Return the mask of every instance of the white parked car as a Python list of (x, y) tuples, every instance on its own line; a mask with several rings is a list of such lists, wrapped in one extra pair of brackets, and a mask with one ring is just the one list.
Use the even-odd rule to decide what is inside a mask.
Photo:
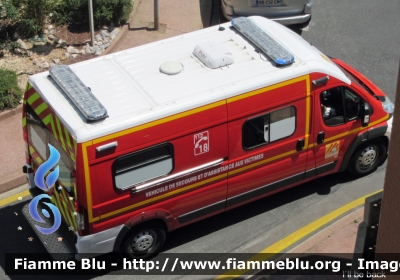
[(300, 24), (304, 26), (308, 25), (309, 21), (311, 20), (312, 0), (221, 0), (222, 10), (223, 15), (229, 20), (231, 20), (236, 17), (256, 15), (266, 17), (287, 26), (290, 25)]

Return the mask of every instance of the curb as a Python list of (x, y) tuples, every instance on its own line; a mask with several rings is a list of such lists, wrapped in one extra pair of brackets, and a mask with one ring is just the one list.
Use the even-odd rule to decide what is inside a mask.
[(132, 11), (129, 17), (129, 21), (127, 22), (122, 26), (120, 31), (116, 37), (112, 42), (110, 46), (103, 52), (102, 52), (100, 56), (103, 56), (114, 52), (114, 50), (119, 43), (121, 37), (125, 36), (129, 30), (130, 25), (131, 24), (129, 23), (134, 21), (132, 20), (137, 10), (137, 6), (139, 5), (141, 1), (137, 0), (133, 1), (133, 6)]
[(19, 104), (16, 108), (10, 110), (6, 110), (0, 113), (0, 121), (4, 120), (17, 114), (22, 113), (22, 110), (23, 104)]
[[(364, 213), (364, 207), (360, 207), (346, 214), (330, 225), (318, 232), (312, 235), (293, 248), (287, 252), (292, 254), (311, 253), (316, 253), (312, 251), (316, 246), (322, 242), (327, 238), (330, 238), (334, 233), (338, 231), (337, 229), (342, 229), (347, 225), (354, 222), (357, 218), (363, 217)], [(357, 221), (357, 229), (359, 224)]]
[(21, 169), (21, 175), (9, 180), (9, 181), (4, 182), (0, 183), (0, 194), (11, 190), (20, 186), (24, 184), (26, 184), (27, 180), (25, 175), (23, 174)]
[(104, 56), (110, 53), (113, 53), (113, 51), (117, 45), (121, 37), (126, 35), (126, 34), (129, 29), (129, 22), (126, 22), (121, 28), (120, 33), (119, 31), (116, 37), (112, 42), (110, 46), (103, 52), (102, 52), (100, 56)]

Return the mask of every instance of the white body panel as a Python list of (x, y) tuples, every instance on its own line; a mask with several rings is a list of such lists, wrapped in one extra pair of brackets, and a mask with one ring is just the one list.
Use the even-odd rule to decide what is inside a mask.
[[(78, 143), (84, 142), (172, 115), (264, 87), (314, 72), (323, 72), (350, 85), (350, 81), (339, 68), (323, 56), (321, 52), (286, 27), (262, 17), (249, 17), (257, 24), (292, 53), (296, 59), (293, 64), (280, 68), (261, 54), (256, 52), (254, 47), (245, 39), (230, 27), (230, 23), (223, 24), (225, 31), (218, 31), (218, 26), (216, 26), (101, 57), (71, 65), (69, 66), (106, 108), (109, 116), (104, 120), (88, 124), (85, 119), (60, 90), (46, 72), (32, 76), (29, 81), (48, 104), (50, 104), (64, 124)], [(228, 66), (216, 69), (211, 69), (203, 65), (192, 53), (195, 46), (206, 41), (214, 41), (222, 44), (234, 56), (234, 63)], [(167, 75), (159, 71), (160, 65), (167, 61), (177, 61), (183, 65), (183, 71), (175, 75)]]

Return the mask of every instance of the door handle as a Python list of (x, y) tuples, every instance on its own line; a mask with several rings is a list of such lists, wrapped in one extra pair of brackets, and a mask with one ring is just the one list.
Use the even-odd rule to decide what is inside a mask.
[(319, 144), (323, 143), (325, 139), (325, 135), (324, 131), (322, 131), (318, 133), (317, 142), (317, 144)]
[(300, 151), (304, 149), (304, 142), (305, 144), (304, 139), (303, 137), (302, 139), (300, 139), (297, 141), (296, 148), (297, 151)]

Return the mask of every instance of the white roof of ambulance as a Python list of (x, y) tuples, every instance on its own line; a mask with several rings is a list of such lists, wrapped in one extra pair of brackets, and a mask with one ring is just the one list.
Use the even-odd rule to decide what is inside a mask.
[[(289, 66), (279, 68), (255, 51), (248, 41), (229, 28), (231, 23), (222, 24), (226, 30), (221, 31), (215, 26), (101, 57), (71, 65), (70, 67), (86, 86), (90, 87), (92, 92), (107, 110), (109, 117), (100, 121), (88, 123), (75, 107), (60, 92), (53, 81), (47, 77), (49, 72), (40, 73), (30, 77), (29, 81), (46, 101), (53, 107), (59, 117), (78, 143), (98, 138), (116, 132), (221, 100), (253, 90), (313, 72), (322, 72), (339, 79), (349, 84), (349, 80), (338, 67), (324, 59), (319, 51), (292, 31), (277, 23), (261, 17), (251, 17), (249, 18), (289, 50), (294, 56), (295, 62)], [(196, 45), (206, 41), (219, 42), (231, 52), (234, 58), (234, 64), (216, 69), (208, 68), (191, 54)], [(181, 73), (174, 75), (167, 75), (159, 71), (160, 64), (168, 61), (178, 61), (185, 67)]]

